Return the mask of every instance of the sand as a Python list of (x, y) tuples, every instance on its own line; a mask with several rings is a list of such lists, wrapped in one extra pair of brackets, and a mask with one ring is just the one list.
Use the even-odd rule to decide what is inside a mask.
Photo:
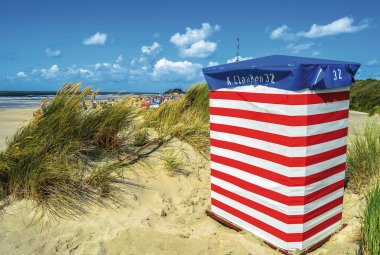
[(6, 143), (7, 138), (12, 136), (15, 132), (18, 129), (22, 126), (27, 124), (30, 119), (32, 118), (33, 114), (33, 112), (37, 109), (33, 108), (24, 108), (20, 109), (0, 109), (0, 150), (1, 150), (5, 149)]
[[(121, 185), (124, 205), (114, 206), (110, 208), (93, 207), (91, 215), (84, 216), (78, 220), (43, 220), (39, 223), (28, 227), (34, 213), (33, 204), (22, 201), (8, 207), (0, 218), (0, 254), (255, 254), (259, 255), (268, 254), (281, 254), (268, 247), (260, 240), (253, 235), (245, 231), (238, 233), (221, 225), (205, 215), (205, 210), (209, 208), (210, 194), (209, 162), (197, 154), (190, 146), (179, 141), (173, 141), (171, 144), (154, 152), (146, 163), (137, 165), (125, 173), (128, 181), (139, 186), (127, 185)], [(360, 221), (360, 214), (364, 207), (364, 198), (346, 191), (344, 202), (343, 222), (347, 224), (345, 228), (333, 236), (330, 241), (310, 254), (356, 254), (358, 248), (357, 241), (359, 237)], [(23, 120), (32, 116), (30, 110), (5, 110), (0, 112), (1, 123), (0, 130), (1, 138), (11, 135), (14, 129), (23, 124)], [(183, 172), (189, 174), (174, 174), (162, 169), (162, 157), (174, 150), (178, 151), (179, 155), (187, 151), (187, 156), (183, 155), (184, 164)], [(352, 113), (349, 125), (359, 125), (368, 118), (365, 114)], [(12, 122), (7, 122), (7, 111), (11, 114)]]

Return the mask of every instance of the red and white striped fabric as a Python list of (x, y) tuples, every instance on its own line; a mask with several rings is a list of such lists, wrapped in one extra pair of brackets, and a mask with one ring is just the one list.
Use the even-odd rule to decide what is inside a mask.
[(211, 181), (211, 210), (218, 215), (251, 232), (281, 249), (288, 250), (305, 249), (327, 237), (341, 227), (344, 180), (345, 176), (349, 96), (349, 87), (316, 91), (307, 89), (296, 92), (260, 86), (243, 86), (233, 88), (210, 91)]

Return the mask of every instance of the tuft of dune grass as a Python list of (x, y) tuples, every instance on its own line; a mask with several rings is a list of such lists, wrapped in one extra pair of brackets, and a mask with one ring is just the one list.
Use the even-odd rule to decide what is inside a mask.
[(346, 178), (349, 188), (358, 193), (365, 190), (372, 182), (380, 177), (380, 125), (373, 121), (368, 121), (365, 125), (363, 133), (356, 128), (350, 138), (348, 146), (347, 163), (347, 178)]
[(144, 119), (145, 125), (156, 129), (161, 137), (167, 140), (175, 137), (183, 141), (188, 143), (203, 156), (207, 157), (209, 152), (209, 90), (206, 84), (194, 84), (188, 91), (185, 96), (177, 100), (164, 102), (159, 108), (150, 110), (145, 114)]
[(168, 151), (162, 158), (163, 163), (162, 168), (167, 171), (168, 171), (169, 174), (174, 175), (174, 173), (181, 172), (183, 167), (184, 167), (184, 163), (177, 153), (174, 151)]
[(380, 183), (377, 182), (374, 188), (367, 194), (366, 199), (367, 206), (364, 212), (361, 233), (362, 238), (360, 246), (361, 246), (360, 254), (367, 255), (371, 255), (380, 254)]
[(357, 193), (366, 193), (366, 207), (364, 211), (362, 220), (360, 248), (359, 254), (368, 255), (380, 254), (380, 185), (379, 181), (380, 175), (380, 125), (371, 120), (366, 123), (363, 131), (356, 129), (350, 138), (348, 146), (347, 163), (347, 178), (348, 188)]
[(0, 153), (0, 201), (14, 201), (26, 199), (35, 201), (38, 207), (56, 216), (63, 217), (76, 217), (87, 212), (86, 206), (97, 203), (99, 196), (104, 196), (108, 194), (112, 180), (117, 173), (115, 168), (99, 167), (94, 160), (113, 151), (121, 145), (119, 134), (123, 128), (129, 125), (133, 118), (134, 114), (131, 108), (119, 103), (109, 107), (87, 110), (83, 106), (83, 102), (96, 94), (88, 87), (81, 91), (81, 83), (73, 84), (67, 84), (59, 91), (51, 102), (44, 102), (32, 121), (26, 126), (18, 131), (8, 145), (7, 149)]

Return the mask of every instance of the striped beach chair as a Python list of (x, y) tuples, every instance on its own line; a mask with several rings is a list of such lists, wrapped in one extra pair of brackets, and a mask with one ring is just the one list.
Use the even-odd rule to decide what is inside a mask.
[(360, 65), (356, 63), (285, 56), (271, 56), (228, 64), (204, 68), (203, 72), (210, 88), (210, 133), (211, 155), (211, 212), (216, 215), (256, 235), (271, 245), (284, 251), (304, 250), (324, 240), (341, 228), (344, 184), (346, 164), (346, 155), (349, 97), (350, 86)]

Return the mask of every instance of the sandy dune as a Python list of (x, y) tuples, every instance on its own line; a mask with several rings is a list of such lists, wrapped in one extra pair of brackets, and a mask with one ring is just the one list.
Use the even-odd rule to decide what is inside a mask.
[[(129, 181), (141, 187), (126, 185), (121, 186), (124, 192), (123, 206), (114, 206), (110, 208), (102, 208), (96, 207), (92, 209), (92, 215), (85, 216), (78, 220), (41, 221), (40, 223), (27, 227), (35, 212), (32, 203), (18, 202), (7, 209), (0, 218), (0, 254), (258, 254), (280, 254), (262, 243), (258, 238), (247, 232), (238, 233), (223, 226), (206, 216), (204, 211), (209, 207), (210, 197), (209, 162), (195, 153), (189, 145), (174, 140), (169, 146), (160, 149), (153, 154), (145, 165), (137, 165), (126, 173)], [(360, 213), (364, 206), (363, 198), (346, 191), (344, 203), (344, 221), (348, 226), (335, 235), (329, 242), (311, 254), (356, 254), (358, 247), (357, 242), (360, 223)], [(169, 173), (162, 169), (162, 157), (168, 150), (185, 151), (189, 154), (183, 170), (190, 175)], [(360, 125), (368, 116), (354, 113), (349, 125)], [(10, 124), (5, 127), (2, 123), (0, 127), (2, 137), (8, 136), (13, 132)], [(21, 120), (26, 117), (19, 117), (20, 122), (13, 121), (13, 128), (22, 124)], [(6, 118), (6, 111), (0, 112), (1, 124)], [(22, 113), (26, 116), (31, 116), (31, 111)]]
[(37, 109), (33, 108), (27, 108), (25, 109), (0, 109), (0, 150), (1, 150), (5, 149), (5, 145), (7, 137), (11, 137), (15, 132), (15, 131), (23, 125), (27, 124), (28, 122), (32, 117), (33, 112)]

